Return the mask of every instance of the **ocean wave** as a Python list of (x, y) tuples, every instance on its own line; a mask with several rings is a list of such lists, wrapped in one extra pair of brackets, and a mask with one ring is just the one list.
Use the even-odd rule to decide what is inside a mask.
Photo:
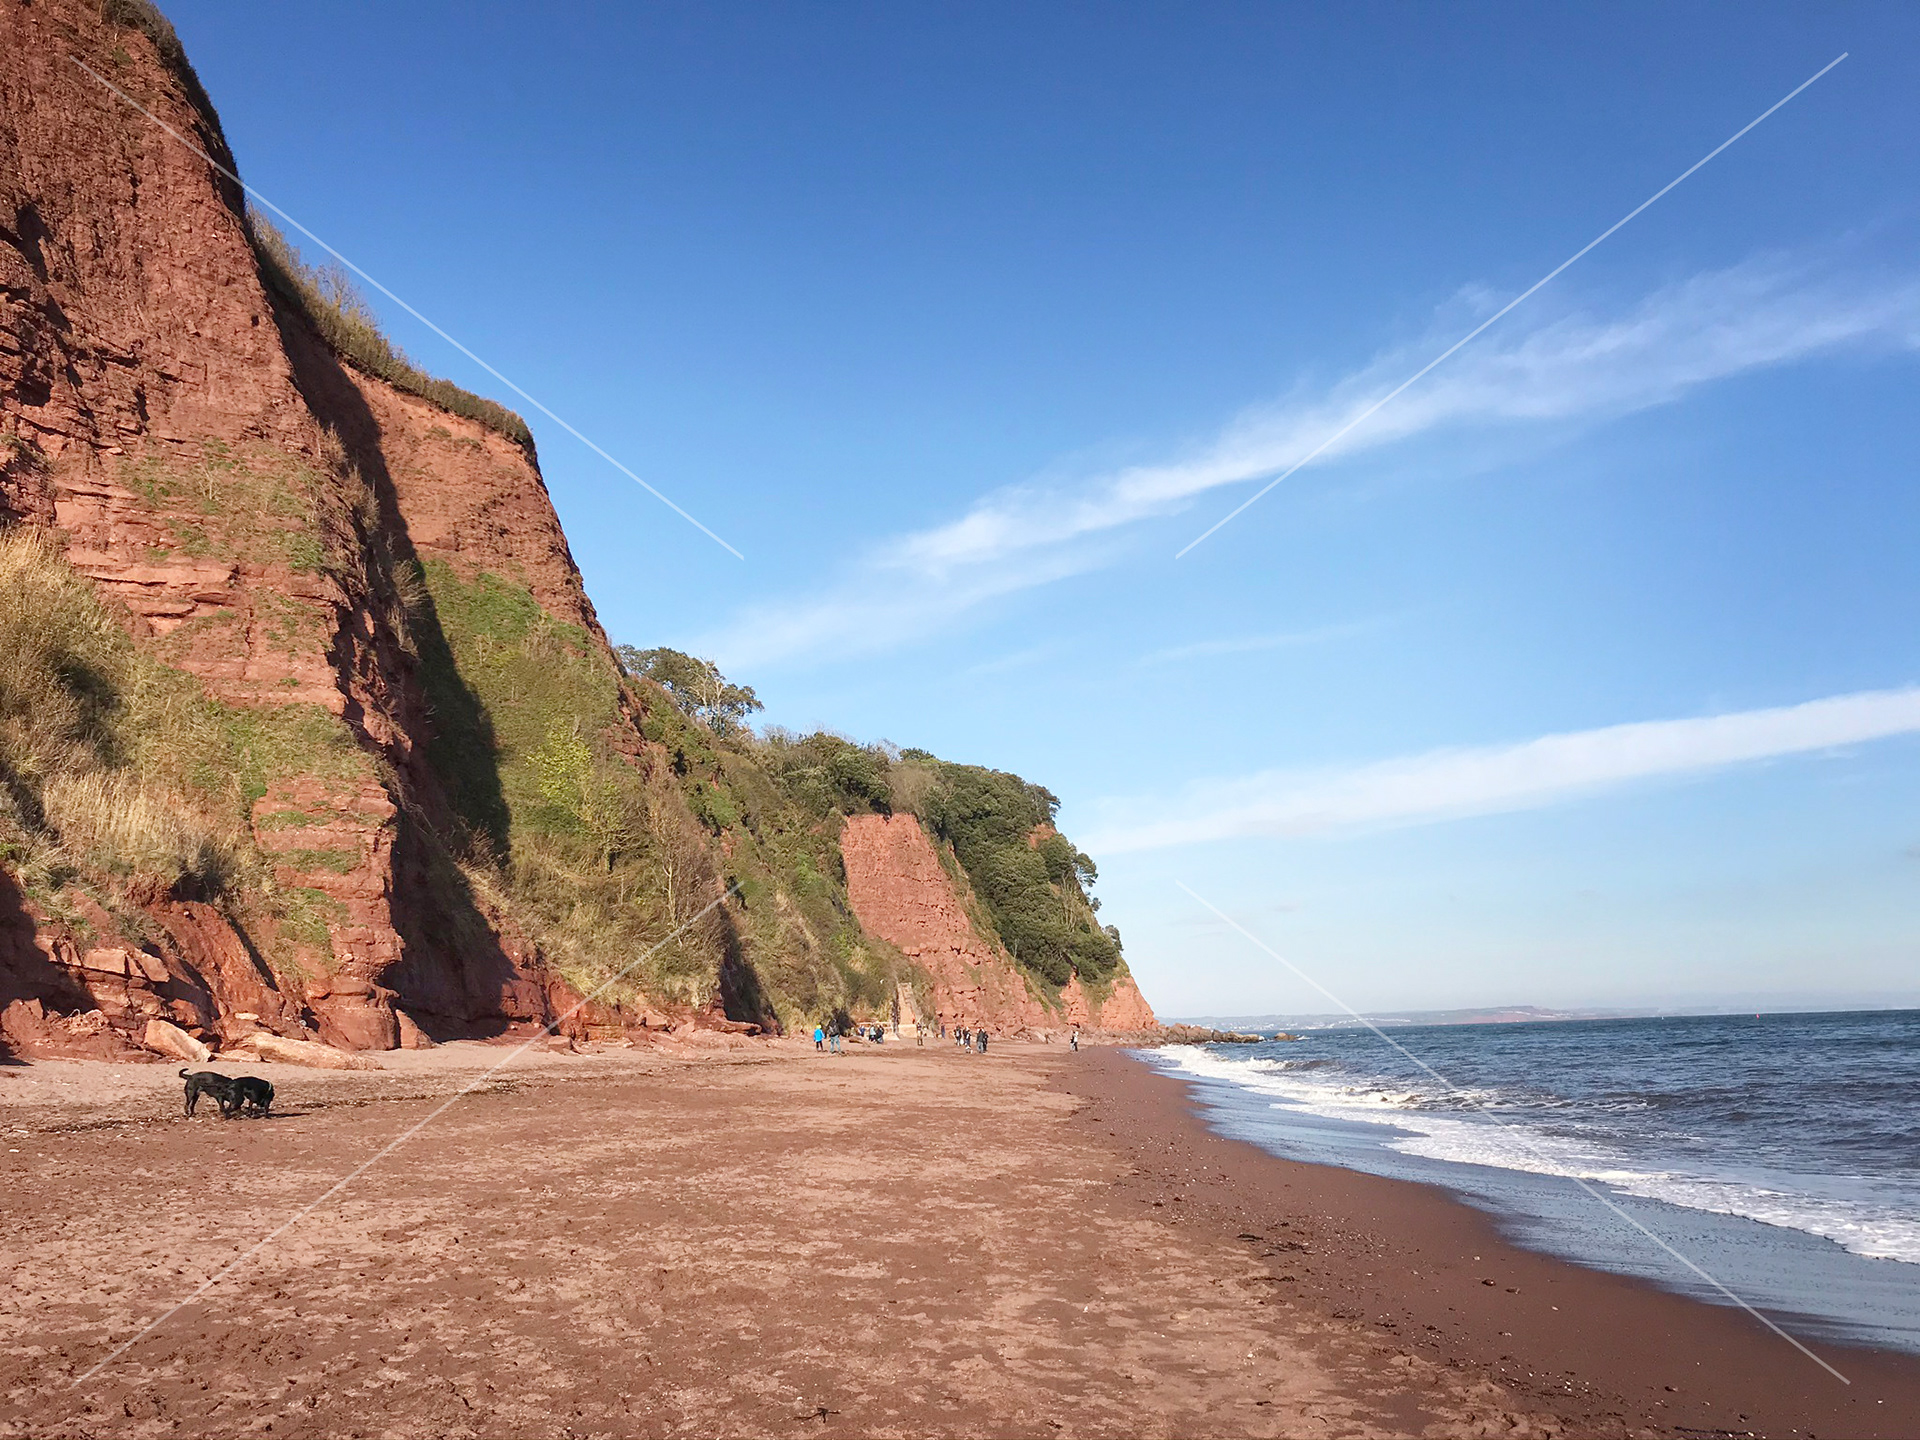
[[(1328, 1067), (1232, 1057), (1196, 1046), (1174, 1046), (1157, 1052), (1183, 1072), (1266, 1097), (1275, 1109), (1295, 1109), (1324, 1118), (1383, 1127), (1382, 1144), (1401, 1153), (1442, 1162), (1577, 1179), (1628, 1195), (1700, 1211), (1731, 1215), (1824, 1237), (1861, 1256), (1920, 1264), (1920, 1223), (1907, 1196), (1884, 1196), (1878, 1184), (1861, 1176), (1855, 1196), (1818, 1193), (1826, 1177), (1769, 1175), (1766, 1180), (1713, 1176), (1679, 1167), (1655, 1168), (1645, 1163), (1646, 1136), (1619, 1131), (1610, 1147), (1589, 1127), (1576, 1134), (1498, 1118), (1498, 1111), (1577, 1108), (1616, 1113), (1648, 1107), (1615, 1101), (1548, 1104), (1487, 1089), (1429, 1091), (1351, 1074), (1336, 1064)], [(1619, 1141), (1636, 1145), (1635, 1164), (1619, 1152)]]
[[(1282, 1073), (1339, 1067), (1340, 1061), (1325, 1057), (1301, 1059), (1281, 1059), (1259, 1058), (1243, 1062), (1252, 1073)], [(1179, 1047), (1195, 1049), (1199, 1047)]]

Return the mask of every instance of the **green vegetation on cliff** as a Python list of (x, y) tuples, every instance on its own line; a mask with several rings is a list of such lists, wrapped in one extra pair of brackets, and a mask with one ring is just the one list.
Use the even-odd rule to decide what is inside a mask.
[(1052, 985), (1065, 985), (1074, 974), (1096, 987), (1109, 981), (1122, 966), (1118, 930), (1097, 923), (1098, 902), (1086, 892), (1098, 876), (1093, 861), (1052, 827), (1059, 800), (1042, 787), (1005, 772), (938, 761), (923, 752), (907, 752), (900, 768), (924, 767), (929, 774), (920, 781), (916, 812), (937, 838), (949, 844), (990, 915), (1001, 942), (1025, 968)]
[[(1044, 788), (1004, 772), (941, 761), (923, 750), (895, 751), (884, 745), (861, 745), (824, 731), (801, 737), (775, 728), (759, 740), (739, 728), (737, 717), (728, 717), (722, 728), (733, 749), (775, 779), (787, 802), (823, 826), (847, 814), (912, 812), (962, 868), (967, 885), (982, 904), (991, 933), (1028, 973), (1052, 987), (1064, 986), (1075, 975), (1098, 989), (1108, 983), (1123, 966), (1117, 930), (1097, 922), (1098, 902), (1087, 893), (1098, 875), (1094, 863), (1052, 827), (1059, 801)], [(708, 693), (725, 694), (731, 689), (710, 662), (657, 650), (644, 653), (674, 672), (701, 675)]]
[(254, 844), (250, 810), (278, 782), (314, 772), (346, 778), (371, 777), (373, 765), (338, 719), (317, 704), (235, 707), (207, 697), (197, 680), (137, 647), (46, 537), (27, 530), (0, 531), (0, 767), (0, 854), (32, 899), (51, 915), (75, 920), (81, 901), (96, 903), (139, 930), (138, 905), (165, 898), (210, 900), (222, 907), (273, 963), (295, 974), (326, 958), (331, 901), (316, 892), (275, 884), (272, 861)]
[[(539, 942), (550, 960), (583, 991), (632, 966), (608, 999), (656, 997), (700, 1008), (718, 999), (735, 1018), (774, 1018), (791, 1027), (827, 1014), (886, 1013), (899, 986), (917, 978), (896, 951), (864, 935), (850, 912), (829, 812), (794, 805), (716, 702), (738, 705), (739, 696), (674, 694), (642, 674), (622, 675), (593, 638), (546, 615), (523, 584), (491, 573), (460, 576), (446, 562), (430, 561), (418, 570), (415, 632), (434, 718), (429, 755), (460, 815), (469, 878)], [(668, 676), (686, 680), (697, 672), (668, 663)], [(731, 887), (734, 900), (695, 919)]]

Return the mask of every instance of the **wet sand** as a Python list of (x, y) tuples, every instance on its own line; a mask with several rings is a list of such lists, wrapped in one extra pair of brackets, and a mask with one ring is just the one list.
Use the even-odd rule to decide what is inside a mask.
[(1842, 1383), (1748, 1315), (1517, 1248), (1501, 1239), (1492, 1218), (1433, 1187), (1273, 1157), (1250, 1144), (1217, 1136), (1193, 1113), (1186, 1084), (1117, 1051), (1100, 1051), (1061, 1077), (1065, 1088), (1088, 1103), (1073, 1122), (1125, 1147), (1132, 1174), (1121, 1188), (1180, 1228), (1215, 1234), (1235, 1232), (1284, 1279), (1278, 1288), (1297, 1308), (1366, 1326), (1404, 1353), (1500, 1384), (1517, 1410), (1550, 1410), (1572, 1434), (1920, 1436), (1920, 1357), (1804, 1341), (1852, 1383)]
[[(1736, 1426), (1697, 1358), (1743, 1385), (1747, 1362), (1790, 1397), (1798, 1355), (1745, 1343), (1713, 1310), (1617, 1283), (1636, 1341), (1600, 1346), (1595, 1323), (1534, 1316), (1536, 1289), (1584, 1297), (1616, 1282), (1481, 1241), (1484, 1219), (1422, 1188), (1282, 1162), (1211, 1135), (1189, 1116), (1180, 1088), (1118, 1052), (1010, 1046), (983, 1059), (942, 1045), (857, 1047), (838, 1059), (785, 1043), (696, 1055), (645, 1050), (529, 1056), (456, 1105), (82, 1385), (76, 1378), (418, 1121), (502, 1054), (477, 1045), (390, 1057), (387, 1071), (327, 1073), (267, 1066), (284, 1113), (268, 1121), (183, 1119), (174, 1067), (40, 1063), (0, 1073), (0, 1435), (65, 1435), (1492, 1435), (1746, 1433), (1789, 1413), (1755, 1410)], [(1842, 1365), (1856, 1381), (1847, 1411), (1817, 1411), (1814, 1434), (1914, 1434), (1913, 1368)], [(1677, 1396), (1626, 1378), (1651, 1347), (1689, 1387)], [(1591, 1350), (1569, 1379), (1540, 1380), (1556, 1344)], [(1433, 1289), (1383, 1276), (1387, 1266), (1433, 1272)], [(1495, 1323), (1516, 1331), (1500, 1362), (1485, 1337)], [(1650, 1315), (1682, 1327), (1659, 1341)]]

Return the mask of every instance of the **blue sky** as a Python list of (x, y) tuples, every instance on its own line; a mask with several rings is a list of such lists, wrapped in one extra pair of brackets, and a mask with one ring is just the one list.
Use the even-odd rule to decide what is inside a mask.
[[(853, 5), (236, 7), (180, 0), (169, 6), (252, 184), (738, 548), (730, 556), (391, 304), (375, 305), (418, 361), (530, 413), (555, 502), (615, 640), (699, 649), (762, 693), (770, 722), (892, 740), (1041, 780), (1102, 867), (1101, 894), (1149, 998), (1169, 1014), (1329, 1008), (1180, 889), (1189, 885), (1353, 1005), (1824, 1003), (1920, 1001), (1920, 493), (1918, 489), (1920, 13), (1909, 6)], [(1304, 453), (1844, 50), (1850, 59), (1183, 559), (1175, 553)]]

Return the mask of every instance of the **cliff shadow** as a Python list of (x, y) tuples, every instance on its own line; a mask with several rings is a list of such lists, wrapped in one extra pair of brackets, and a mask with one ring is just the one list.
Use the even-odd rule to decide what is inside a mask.
[(749, 958), (735, 918), (723, 907), (717, 911), (721, 956), (718, 973), (719, 996), (723, 1013), (728, 1020), (757, 1024), (769, 1034), (781, 1033), (781, 1027), (757, 970)]
[(381, 979), (396, 992), (399, 1006), (434, 1042), (505, 1034), (516, 1021), (544, 1021), (543, 990), (507, 953), (464, 872), (435, 833), (403, 811), (395, 848), (395, 890), (409, 897), (405, 915), (396, 903), (395, 924), (405, 943), (404, 955)]
[[(485, 706), (465, 678), (426, 586), (408, 582), (403, 571), (420, 564), (387, 459), (380, 424), (343, 362), (278, 295), (269, 293), (295, 384), (317, 421), (333, 435), (374, 501), (375, 533), (364, 538), (363, 557), (375, 604), (403, 615), (414, 654), (408, 656), (397, 633), (375, 638), (400, 697), (399, 723), (425, 743), (384, 751), (397, 777), (401, 815), (396, 840), (391, 918), (404, 944), (404, 956), (382, 979), (433, 1039), (500, 1033), (514, 1017), (506, 1013), (527, 987), (527, 976), (508, 954), (453, 857), (478, 849), (497, 862), (507, 856), (509, 814), (498, 771), (496, 737)], [(350, 706), (346, 718), (365, 736), (364, 716)], [(344, 673), (350, 657), (333, 657)]]

